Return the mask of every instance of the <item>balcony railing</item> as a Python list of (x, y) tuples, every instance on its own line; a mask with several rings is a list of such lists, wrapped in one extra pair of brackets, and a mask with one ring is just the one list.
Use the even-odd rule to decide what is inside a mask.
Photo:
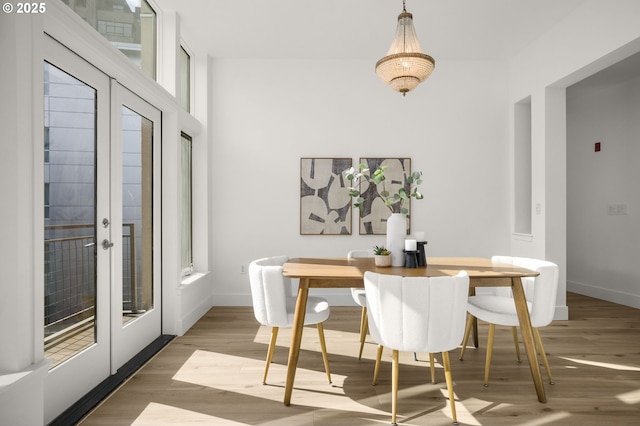
[[(91, 224), (79, 224), (75, 225), (60, 225), (46, 226), (44, 244), (45, 268), (45, 346), (72, 335), (94, 323), (96, 291), (96, 251), (95, 226)], [(123, 312), (139, 313), (138, 292), (137, 254), (134, 223), (123, 224), (122, 243), (122, 258)]]
[(88, 318), (93, 317), (95, 309), (95, 286), (96, 282), (95, 265), (95, 254), (96, 246), (94, 225), (79, 224), (81, 225), (67, 225), (45, 226), (44, 254), (45, 258), (44, 266), (45, 272), (45, 336), (48, 337)]

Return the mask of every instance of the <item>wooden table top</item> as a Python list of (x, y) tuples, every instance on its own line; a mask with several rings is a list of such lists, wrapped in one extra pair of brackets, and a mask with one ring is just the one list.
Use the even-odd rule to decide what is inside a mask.
[(461, 270), (465, 270), (471, 278), (498, 278), (531, 277), (538, 276), (537, 272), (509, 264), (499, 263), (493, 263), (490, 259), (482, 258), (454, 257), (441, 257), (439, 258), (427, 258), (427, 266), (415, 268), (395, 267), (376, 267), (373, 258), (357, 258), (353, 259), (341, 258), (294, 258), (285, 263), (283, 269), (283, 275), (294, 278), (349, 279), (362, 279), (366, 270), (383, 274), (406, 276), (423, 276), (430, 277), (455, 275)]

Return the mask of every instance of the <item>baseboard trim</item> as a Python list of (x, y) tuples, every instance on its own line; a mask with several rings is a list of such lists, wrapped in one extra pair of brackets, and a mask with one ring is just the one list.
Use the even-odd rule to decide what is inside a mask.
[(61, 414), (58, 417), (48, 424), (48, 426), (62, 426), (75, 425), (94, 408), (99, 404), (116, 389), (172, 340), (176, 336), (170, 335), (161, 335), (136, 355), (118, 370), (117, 373), (107, 378)]
[(584, 283), (567, 280), (567, 291), (607, 301), (634, 308), (640, 309), (640, 295), (623, 292), (612, 289), (600, 287)]

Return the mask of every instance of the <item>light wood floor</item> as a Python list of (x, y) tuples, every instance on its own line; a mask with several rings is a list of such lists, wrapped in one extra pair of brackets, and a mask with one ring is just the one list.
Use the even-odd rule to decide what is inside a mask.
[[(333, 383), (327, 384), (315, 328), (306, 328), (291, 406), (286, 407), (282, 404), (289, 333), (281, 330), (267, 385), (261, 384), (269, 330), (256, 324), (251, 308), (215, 307), (182, 337), (177, 338), (83, 421), (82, 425), (268, 425), (334, 425), (345, 426), (382, 425), (390, 423), (390, 351), (385, 351), (379, 385), (371, 386), (371, 379), (376, 345), (369, 339), (361, 361), (357, 360), (359, 307), (334, 307), (325, 326)], [(526, 361), (517, 364), (510, 331), (505, 328), (497, 327), (490, 387), (482, 387), (487, 325), (480, 323), (480, 350), (468, 349), (463, 362), (458, 360), (459, 350), (451, 353), (458, 419), (462, 425), (511, 426), (581, 425), (640, 425), (640, 310), (568, 293), (570, 320), (555, 322), (541, 331), (556, 385), (545, 384), (548, 402), (544, 404), (537, 401)], [(429, 384), (427, 354), (419, 354), (419, 362), (414, 361), (411, 353), (401, 358), (398, 421), (400, 425), (451, 425), (441, 364), (437, 364), (438, 385)]]

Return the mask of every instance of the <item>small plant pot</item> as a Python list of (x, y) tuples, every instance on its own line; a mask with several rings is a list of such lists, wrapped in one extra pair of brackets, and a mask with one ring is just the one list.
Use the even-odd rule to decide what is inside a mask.
[(387, 267), (391, 266), (391, 256), (389, 255), (375, 255), (374, 257), (375, 265), (379, 267)]

